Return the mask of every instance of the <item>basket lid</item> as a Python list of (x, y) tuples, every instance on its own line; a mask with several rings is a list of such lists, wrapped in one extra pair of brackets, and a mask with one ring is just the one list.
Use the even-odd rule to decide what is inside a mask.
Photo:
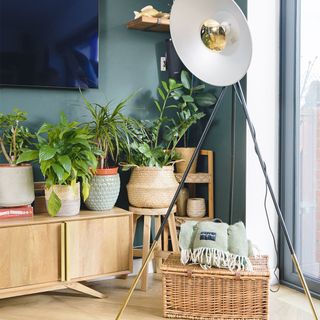
[(231, 271), (227, 269), (213, 268), (205, 270), (198, 265), (193, 264), (183, 265), (180, 261), (180, 254), (171, 254), (163, 264), (161, 268), (162, 272), (172, 272), (192, 274), (197, 274), (216, 275), (235, 276), (239, 277), (244, 276), (256, 276), (269, 277), (270, 275), (268, 267), (268, 256), (263, 256), (249, 257), (253, 267), (253, 272), (245, 271), (241, 271), (239, 272), (235, 271)]

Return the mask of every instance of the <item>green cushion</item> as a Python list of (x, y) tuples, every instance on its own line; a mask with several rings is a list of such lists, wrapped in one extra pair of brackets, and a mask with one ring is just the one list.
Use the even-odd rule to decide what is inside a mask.
[(195, 235), (193, 243), (193, 249), (204, 248), (208, 248), (215, 249), (223, 251), (228, 251), (228, 234), (227, 232), (228, 228), (228, 224), (224, 223), (216, 223), (209, 221), (204, 221), (198, 223), (195, 227)]
[(246, 229), (243, 222), (239, 222), (229, 226), (228, 231), (228, 251), (231, 253), (242, 256), (248, 257), (248, 242), (247, 238)]

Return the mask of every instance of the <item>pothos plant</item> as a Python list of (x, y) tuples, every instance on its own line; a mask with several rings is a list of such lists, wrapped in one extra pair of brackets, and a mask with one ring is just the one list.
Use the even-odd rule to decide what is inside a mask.
[(153, 120), (137, 120), (133, 119), (129, 122), (130, 134), (132, 140), (130, 154), (128, 154), (128, 163), (124, 165), (124, 169), (136, 166), (162, 167), (170, 165), (179, 160), (179, 156), (175, 150), (179, 143), (182, 139), (186, 140), (186, 134), (189, 128), (206, 115), (198, 107), (212, 106), (216, 100), (215, 96), (210, 93), (204, 93), (205, 85), (201, 84), (197, 86), (193, 86), (193, 82), (187, 72), (183, 71), (181, 75), (181, 82), (176, 82), (173, 78), (166, 81), (162, 81), (162, 86), (157, 89), (160, 99), (153, 102), (159, 116)]
[[(17, 163), (34, 160), (38, 160), (42, 174), (45, 178), (46, 188), (49, 188), (55, 185), (69, 185), (75, 188), (76, 184), (79, 180), (82, 182), (82, 191), (83, 199), (86, 200), (89, 194), (90, 184), (90, 180), (97, 166), (97, 160), (94, 152), (95, 148), (91, 141), (93, 137), (90, 133), (88, 126), (82, 126), (77, 121), (69, 122), (65, 114), (61, 113), (60, 122), (56, 125), (45, 123), (41, 126), (37, 133), (37, 142), (34, 149), (25, 150), (20, 156)], [(55, 216), (61, 207), (61, 201), (53, 190), (48, 201), (48, 211), (51, 216)]]
[(14, 109), (12, 113), (6, 114), (0, 113), (0, 154), (2, 154), (5, 160), (11, 165), (16, 165), (18, 159), (22, 152), (23, 148), (29, 147), (34, 136), (27, 127), (23, 126), (21, 123), (27, 120), (27, 113), (22, 111), (18, 109)]

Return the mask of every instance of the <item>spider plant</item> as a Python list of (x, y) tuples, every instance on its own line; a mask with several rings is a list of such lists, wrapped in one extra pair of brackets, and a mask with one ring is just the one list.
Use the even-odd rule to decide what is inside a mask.
[(99, 150), (98, 157), (98, 168), (101, 169), (108, 168), (118, 164), (119, 156), (123, 151), (128, 152), (130, 149), (128, 118), (123, 113), (124, 108), (133, 95), (131, 95), (122, 101), (113, 108), (111, 102), (107, 102), (106, 104), (91, 103), (82, 95), (83, 99), (90, 114), (92, 120), (88, 123), (94, 142)]

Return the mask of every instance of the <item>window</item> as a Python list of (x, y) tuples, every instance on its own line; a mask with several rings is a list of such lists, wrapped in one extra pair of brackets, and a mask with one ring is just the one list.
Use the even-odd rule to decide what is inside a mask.
[[(314, 31), (320, 28), (320, 2), (316, 0), (295, 1), (289, 0), (283, 0), (281, 16), (282, 22), (281, 61), (281, 75), (281, 162), (281, 204), (297, 255), (303, 271), (312, 291), (320, 295), (320, 159), (320, 42), (316, 40)], [(284, 241), (282, 241), (282, 268), (283, 272), (282, 280), (292, 285), (301, 285), (292, 264), (289, 252)]]

